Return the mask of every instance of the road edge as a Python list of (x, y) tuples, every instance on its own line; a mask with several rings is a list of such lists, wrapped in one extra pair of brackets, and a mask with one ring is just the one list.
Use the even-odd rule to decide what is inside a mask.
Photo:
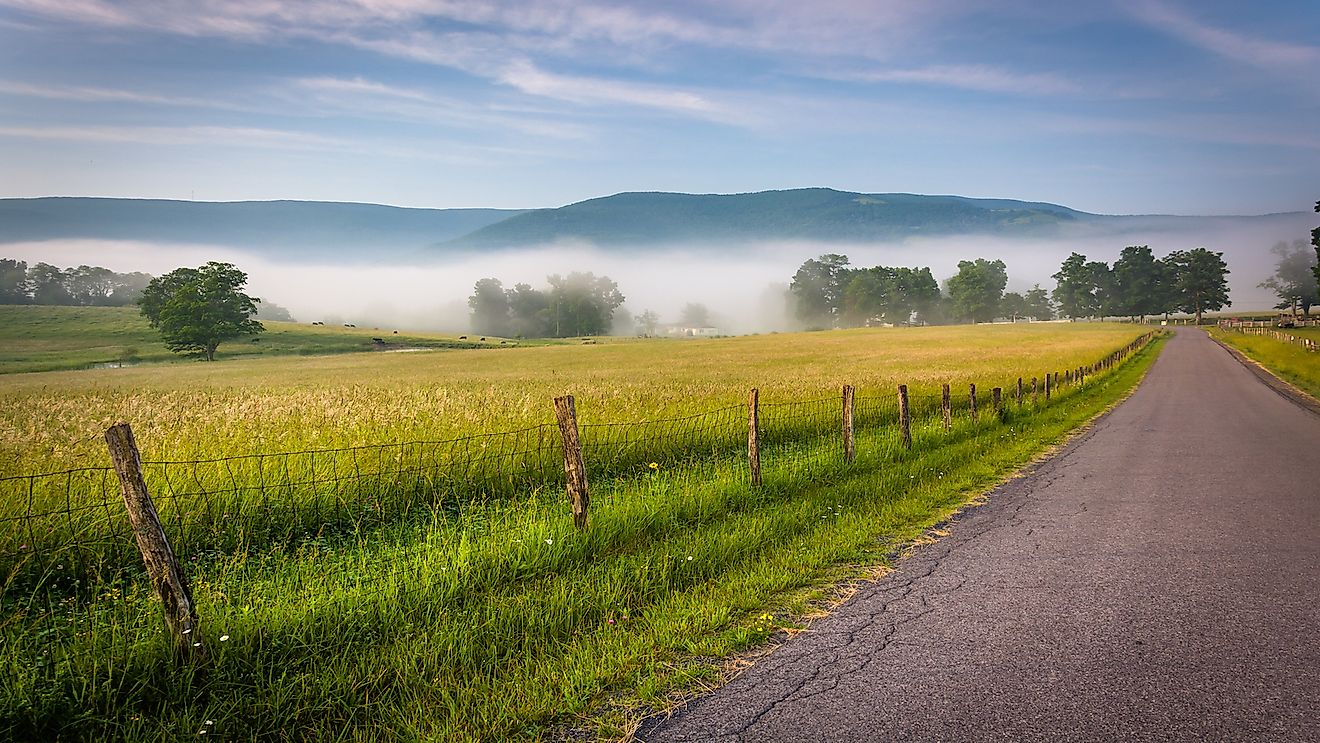
[(1232, 346), (1222, 341), (1207, 331), (1207, 336), (1256, 376), (1258, 380), (1282, 397), (1297, 406), (1315, 415), (1320, 416), (1320, 401), (1308, 393), (1274, 374), (1266, 367)]

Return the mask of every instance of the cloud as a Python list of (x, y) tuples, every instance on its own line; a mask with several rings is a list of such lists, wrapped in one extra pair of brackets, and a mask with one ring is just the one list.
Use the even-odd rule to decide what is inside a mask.
[(1220, 56), (1260, 68), (1282, 72), (1310, 74), (1313, 68), (1320, 64), (1320, 47), (1297, 44), (1251, 36), (1202, 23), (1173, 6), (1158, 2), (1133, 2), (1127, 6), (1134, 17), (1151, 26), (1193, 45)]
[(1051, 73), (1020, 73), (983, 65), (954, 65), (917, 68), (872, 70), (840, 75), (838, 79), (866, 82), (892, 82), (942, 86), (976, 91), (1020, 95), (1072, 95), (1082, 92), (1083, 88), (1065, 77)]

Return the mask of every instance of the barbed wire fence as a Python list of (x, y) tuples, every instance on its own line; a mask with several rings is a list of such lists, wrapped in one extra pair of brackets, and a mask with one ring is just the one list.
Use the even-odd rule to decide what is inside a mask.
[[(317, 635), (345, 621), (369, 623), (399, 612), (423, 613), (473, 600), (486, 588), (553, 570), (577, 551), (596, 549), (586, 520), (600, 508), (647, 508), (645, 484), (662, 474), (692, 483), (727, 474), (753, 487), (768, 483), (800, 484), (848, 468), (857, 456), (880, 462), (917, 446), (936, 446), (948, 435), (1000, 425), (1019, 413), (1042, 409), (1115, 367), (1153, 339), (1153, 331), (1088, 366), (1009, 380), (1003, 386), (930, 389), (854, 390), (803, 400), (762, 400), (754, 389), (748, 402), (684, 416), (622, 423), (578, 423), (576, 416), (518, 430), (448, 439), (177, 461), (118, 454), (113, 465), (0, 478), (0, 663), (52, 680), (108, 658), (125, 671), (149, 669), (167, 655), (189, 662), (206, 657), (216, 643), (240, 642), (294, 662), (290, 651), (270, 642), (271, 629), (253, 630), (241, 637), (197, 629), (199, 618), (219, 609), (249, 627), (266, 627), (274, 618), (262, 614), (262, 597), (273, 591), (300, 597), (305, 617), (334, 616), (335, 622), (309, 621), (295, 629), (306, 647), (334, 641)], [(672, 586), (686, 585), (700, 576), (680, 561), (662, 566)], [(193, 606), (190, 583), (226, 586), (223, 595), (208, 590), (209, 605)], [(582, 515), (579, 531), (563, 515), (566, 486), (569, 500)], [(678, 528), (658, 517), (637, 529)], [(134, 507), (129, 480), (137, 478), (142, 502)], [(574, 492), (573, 462), (580, 462), (580, 492)], [(540, 549), (556, 540), (572, 542), (563, 550)], [(158, 541), (145, 546), (143, 532), (158, 533)], [(564, 535), (581, 531), (587, 538), (566, 541)], [(168, 632), (158, 629), (163, 606)], [(642, 497), (624, 497), (641, 485)], [(473, 668), (490, 658), (472, 657)]]

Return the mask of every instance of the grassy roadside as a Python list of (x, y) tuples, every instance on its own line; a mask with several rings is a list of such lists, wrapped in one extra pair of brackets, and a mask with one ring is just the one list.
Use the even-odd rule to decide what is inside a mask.
[[(1215, 338), (1230, 345), (1275, 374), (1316, 398), (1320, 398), (1320, 353), (1309, 351), (1300, 346), (1278, 341), (1268, 337), (1234, 332), (1213, 328), (1208, 331)], [(1301, 337), (1309, 337), (1320, 341), (1320, 329), (1307, 329), (1293, 331), (1282, 331)]]
[[(227, 555), (195, 555), (194, 590), (212, 660), (200, 669), (177, 668), (164, 660), (157, 617), (139, 581), (116, 587), (120, 598), (99, 610), (52, 607), (41, 632), (0, 628), (0, 732), (16, 738), (168, 740), (206, 735), (227, 738), (484, 740), (546, 737), (575, 719), (605, 737), (627, 732), (637, 706), (662, 706), (670, 694), (717, 675), (721, 658), (766, 641), (804, 591), (858, 575), (857, 565), (879, 565), (894, 545), (908, 541), (1120, 399), (1136, 384), (1158, 352), (1159, 341), (1120, 367), (1036, 410), (960, 422), (949, 435), (933, 420), (918, 425), (912, 450), (901, 447), (892, 427), (860, 431), (856, 463), (842, 464), (834, 441), (799, 443), (766, 452), (766, 487), (749, 488), (739, 459), (725, 460), (599, 485), (591, 530), (578, 535), (568, 526), (558, 492), (533, 493), (525, 502), (474, 510), (458, 523), (437, 512), (428, 519), (330, 540), (315, 534), (296, 546)], [(73, 627), (58, 658), (33, 666), (59, 623)]]

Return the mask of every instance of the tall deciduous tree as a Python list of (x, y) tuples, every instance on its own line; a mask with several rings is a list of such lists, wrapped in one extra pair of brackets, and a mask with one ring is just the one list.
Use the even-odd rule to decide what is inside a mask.
[(0, 304), (26, 304), (32, 301), (31, 286), (29, 281), (26, 262), (9, 259), (0, 259)]
[(152, 280), (145, 289), (139, 302), (142, 314), (160, 331), (171, 351), (200, 353), (209, 361), (213, 361), (219, 343), (245, 335), (254, 335), (265, 330), (261, 323), (253, 319), (260, 301), (241, 292), (248, 275), (230, 263), (210, 262), (198, 268), (181, 268)]
[(1320, 289), (1317, 285), (1314, 272), (1317, 266), (1317, 259), (1310, 246), (1299, 239), (1290, 246), (1285, 242), (1280, 241), (1273, 246), (1271, 250), (1278, 258), (1274, 274), (1258, 286), (1273, 290), (1281, 301), (1276, 307), (1280, 309), (1292, 308), (1295, 301), (1308, 316), (1310, 308), (1320, 303)]
[(958, 315), (974, 322), (992, 321), (999, 309), (1004, 289), (1007, 283), (1006, 266), (1002, 260), (989, 261), (979, 258), (974, 261), (959, 261), (959, 273), (947, 280), (947, 289)]
[(470, 319), (473, 332), (484, 335), (509, 336), (511, 320), (509, 300), (501, 282), (494, 278), (484, 278), (477, 281), (474, 286), (474, 293), (468, 298), (468, 304), (471, 311)]
[(660, 319), (657, 313), (648, 309), (637, 315), (634, 318), (638, 333), (647, 336), (652, 336), (656, 334), (656, 330)]
[(691, 302), (684, 305), (680, 312), (679, 323), (686, 327), (708, 327), (712, 325), (711, 314), (707, 306), (701, 303)]
[[(1315, 249), (1317, 263), (1313, 270), (1318, 287), (1320, 287), (1320, 227), (1318, 227), (1311, 232), (1312, 239), (1311, 242)], [(1320, 201), (1316, 201), (1315, 212), (1320, 213)]]
[(1054, 319), (1054, 309), (1048, 292), (1037, 284), (1025, 294), (1025, 298), (1027, 306), (1027, 315), (1036, 320), (1045, 321)]
[(843, 296), (850, 273), (848, 266), (849, 260), (846, 255), (827, 254), (804, 262), (795, 273), (790, 288), (796, 300), (795, 309), (800, 320), (809, 326), (820, 327), (834, 327), (842, 307)]
[(607, 334), (610, 330), (614, 311), (624, 302), (625, 298), (619, 291), (616, 283), (607, 276), (596, 277), (592, 272), (573, 272), (566, 276), (552, 275), (547, 278), (551, 288), (549, 294), (551, 318), (555, 337)]
[(1175, 283), (1176, 308), (1185, 312), (1194, 313), (1197, 325), (1201, 322), (1203, 312), (1219, 310), (1228, 304), (1228, 289), (1227, 276), (1230, 272), (1222, 258), (1222, 254), (1200, 247), (1189, 251), (1176, 251), (1168, 256), (1167, 261), (1174, 271)]
[(75, 304), (66, 284), (67, 276), (66, 272), (58, 267), (43, 262), (39, 262), (29, 270), (28, 278), (31, 285), (34, 303), (44, 305), (70, 305)]
[(1089, 317), (1097, 312), (1094, 276), (1088, 265), (1085, 255), (1074, 252), (1062, 263), (1060, 270), (1051, 277), (1058, 283), (1053, 293), (1053, 299), (1059, 306), (1060, 313), (1067, 318), (1076, 319), (1082, 317)]
[(1159, 288), (1161, 267), (1148, 246), (1129, 246), (1124, 248), (1119, 258), (1113, 265), (1114, 295), (1113, 311), (1117, 314), (1128, 316), (1135, 320), (1142, 320), (1147, 315), (1160, 314)]

